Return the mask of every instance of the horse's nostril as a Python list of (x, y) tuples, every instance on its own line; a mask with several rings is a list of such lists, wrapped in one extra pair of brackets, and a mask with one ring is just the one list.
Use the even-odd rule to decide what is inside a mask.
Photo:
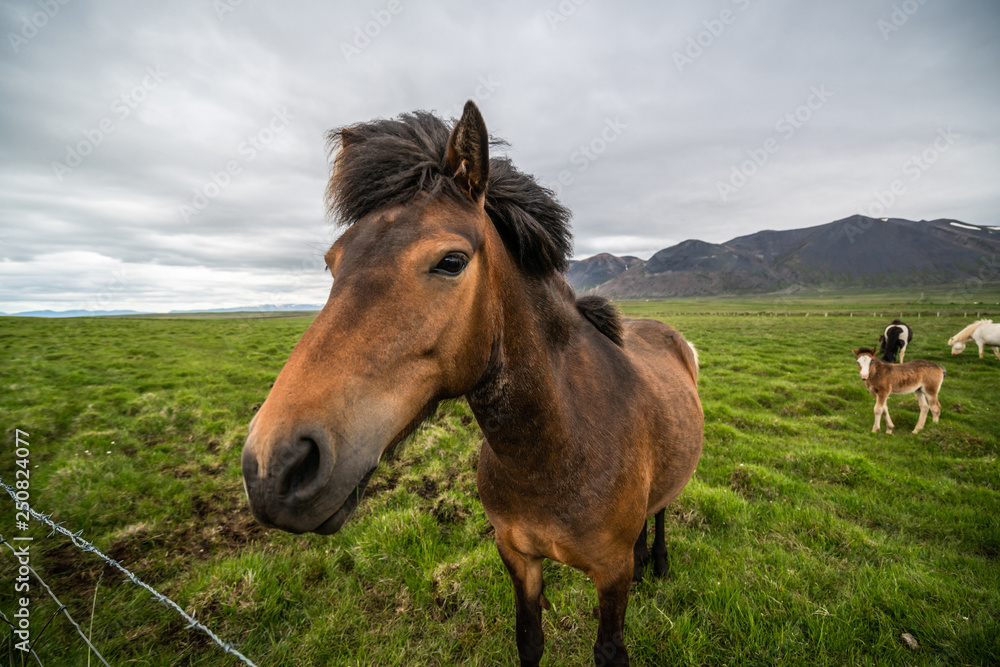
[(285, 476), (280, 489), (280, 496), (287, 496), (309, 485), (316, 477), (319, 471), (321, 459), (319, 446), (313, 438), (304, 437), (299, 440), (299, 448), (305, 451), (304, 456), (295, 464), (291, 468)]

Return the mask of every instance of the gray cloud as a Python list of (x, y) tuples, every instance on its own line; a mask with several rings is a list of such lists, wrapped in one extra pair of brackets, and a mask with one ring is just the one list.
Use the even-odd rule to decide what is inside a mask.
[(1000, 7), (990, 0), (960, 3), (919, 1), (807, 3), (730, 0), (702, 3), (525, 2), (483, 6), (458, 3), (372, 2), (346, 7), (317, 2), (287, 5), (224, 1), (163, 4), (10, 2), (0, 8), (6, 43), (0, 46), (0, 137), (0, 311), (101, 306), (147, 310), (323, 301), (330, 283), (318, 258), (337, 233), (324, 218), (322, 195), (328, 170), (323, 135), (332, 127), (419, 108), (454, 116), (466, 98), (477, 98), (492, 132), (509, 140), (512, 159), (554, 189), (573, 210), (577, 255), (606, 251), (644, 255), (687, 238), (721, 241), (758, 230), (808, 226), (875, 209), (897, 179), (905, 186), (884, 209), (887, 214), (918, 219), (948, 217), (995, 226), (1000, 194), (1000, 79)]

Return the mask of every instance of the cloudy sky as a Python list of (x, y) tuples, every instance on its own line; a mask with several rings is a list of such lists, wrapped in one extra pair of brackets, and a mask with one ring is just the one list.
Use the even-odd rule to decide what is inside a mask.
[(982, 225), (1000, 225), (1000, 4), (993, 0), (847, 0), (818, 3), (753, 0), (612, 3), (600, 0), (486, 3), (380, 0), (351, 3), (209, 0), (164, 3), (36, 0), (0, 4), (4, 40), (0, 47), (0, 311), (96, 309), (162, 310), (324, 302), (331, 281), (320, 260), (337, 231), (324, 216), (322, 197), (328, 170), (323, 134), (334, 127), (420, 108), (453, 117), (467, 98), (477, 99), (491, 132), (508, 140), (513, 161), (557, 192), (574, 213), (576, 258), (604, 251), (642, 256), (691, 237), (716, 242), (761, 230), (812, 226), (860, 213), (918, 219), (951, 218)]

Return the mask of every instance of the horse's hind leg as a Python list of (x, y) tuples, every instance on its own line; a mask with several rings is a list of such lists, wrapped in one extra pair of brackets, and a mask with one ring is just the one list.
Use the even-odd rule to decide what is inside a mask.
[(932, 415), (932, 419), (934, 423), (938, 423), (941, 411), (941, 407), (939, 399), (940, 382), (931, 394), (929, 391), (926, 395), (926, 399)]
[(633, 580), (638, 583), (642, 581), (644, 568), (650, 557), (647, 540), (647, 526), (645, 521), (641, 532), (633, 548), (633, 559), (634, 563)]
[(1000, 347), (994, 346), (993, 345), (993, 350), (995, 355), (999, 360), (1000, 358)]
[(920, 411), (917, 423), (912, 433), (917, 434), (924, 426), (930, 403), (927, 395), (923, 390), (919, 389), (915, 391), (920, 410)]
[(594, 646), (595, 664), (600, 667), (620, 667), (629, 665), (629, 659), (624, 643), (623, 629), (629, 590), (631, 583), (631, 575), (627, 557), (615, 559), (616, 566), (605, 569), (595, 570), (590, 574), (597, 588), (599, 605), (599, 624), (597, 640)]
[(521, 667), (535, 667), (539, 664), (544, 648), (544, 638), (541, 615), (543, 606), (549, 609), (549, 604), (542, 593), (543, 587), (541, 558), (529, 557), (501, 544), (498, 539), (497, 545), (501, 558), (507, 568), (513, 584), (515, 594), (516, 616), (516, 641)]
[(652, 551), (653, 553), (654, 576), (659, 577), (663, 577), (667, 575), (669, 571), (669, 563), (665, 543), (665, 507), (655, 514), (655, 531)]

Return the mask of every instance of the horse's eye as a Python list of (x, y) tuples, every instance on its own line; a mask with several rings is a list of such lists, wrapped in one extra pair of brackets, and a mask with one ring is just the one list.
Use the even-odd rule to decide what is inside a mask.
[(446, 255), (432, 270), (432, 272), (450, 276), (457, 276), (464, 270), (468, 263), (468, 259), (464, 254), (453, 252)]

